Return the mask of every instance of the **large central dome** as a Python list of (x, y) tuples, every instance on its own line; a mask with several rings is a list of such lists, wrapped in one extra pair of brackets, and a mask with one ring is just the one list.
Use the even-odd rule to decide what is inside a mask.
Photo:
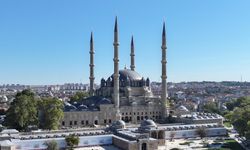
[[(149, 87), (150, 85), (150, 81), (148, 77), (146, 80), (140, 75), (140, 74), (135, 71), (128, 69), (124, 68), (126, 69), (120, 70), (119, 71), (119, 86), (122, 87), (142, 87), (146, 86)], [(112, 74), (106, 81), (103, 77), (101, 80), (101, 87), (113, 87), (114, 85), (114, 79)]]
[(126, 80), (128, 78), (131, 80), (141, 80), (142, 78), (142, 76), (138, 73), (135, 71), (133, 71), (129, 69), (124, 69), (122, 70), (119, 71), (120, 78), (119, 76), (120, 80)]

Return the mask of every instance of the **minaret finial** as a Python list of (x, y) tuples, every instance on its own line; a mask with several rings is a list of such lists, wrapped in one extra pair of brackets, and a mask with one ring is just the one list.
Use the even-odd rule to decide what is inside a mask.
[(135, 69), (135, 64), (134, 55), (135, 57), (134, 50), (134, 43), (133, 36), (132, 34), (131, 43), (131, 54), (130, 52), (131, 59), (131, 63), (130, 68), (133, 72)]
[(93, 34), (91, 31), (90, 44), (90, 53), (89, 51), (90, 55), (90, 65), (89, 63), (90, 69), (90, 77), (89, 75), (90, 83), (90, 91), (89, 91), (91, 96), (94, 96), (94, 78), (95, 80), (94, 73), (94, 43), (93, 38)]

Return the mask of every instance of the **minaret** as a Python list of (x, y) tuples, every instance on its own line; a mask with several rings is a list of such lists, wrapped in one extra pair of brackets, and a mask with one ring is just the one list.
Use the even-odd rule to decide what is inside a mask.
[(89, 75), (90, 83), (90, 89), (89, 93), (90, 91), (90, 96), (94, 96), (94, 78), (95, 80), (94, 73), (94, 47), (93, 38), (93, 34), (91, 31), (90, 44), (90, 53), (89, 51), (90, 55), (90, 65), (89, 63), (90, 71), (90, 77)]
[(162, 47), (161, 45), (162, 53), (162, 62), (161, 60), (162, 66), (162, 77), (161, 75), (162, 81), (162, 90), (161, 99), (163, 103), (164, 115), (164, 117), (167, 117), (168, 113), (167, 110), (168, 112), (167, 106), (168, 108), (167, 104), (168, 106), (167, 97), (167, 85), (166, 78), (167, 80), (166, 69), (166, 62), (167, 64), (166, 57), (166, 48), (167, 50), (166, 41), (166, 35), (165, 26), (165, 22), (163, 23), (162, 40)]
[(115, 104), (116, 114), (116, 120), (120, 120), (121, 118), (120, 112), (119, 109), (119, 56), (118, 52), (119, 53), (118, 49), (119, 45), (118, 38), (118, 31), (117, 18), (117, 16), (115, 20), (114, 35), (114, 44), (113, 42), (114, 48), (114, 60), (113, 58), (114, 64), (114, 70), (113, 79), (114, 85), (113, 90), (114, 88), (113, 93), (113, 100)]
[(135, 69), (135, 64), (134, 55), (135, 57), (134, 50), (134, 44), (133, 37), (132, 35), (131, 44), (131, 54), (130, 52), (131, 59), (131, 63), (130, 67), (133, 72)]

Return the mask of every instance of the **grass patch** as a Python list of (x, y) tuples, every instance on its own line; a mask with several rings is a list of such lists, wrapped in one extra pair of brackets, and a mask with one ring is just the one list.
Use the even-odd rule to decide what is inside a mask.
[(233, 150), (229, 148), (209, 148), (211, 149), (207, 149), (210, 150)]
[[(244, 150), (238, 142), (234, 140), (225, 140), (224, 145), (223, 144), (222, 148), (226, 148), (230, 150), (230, 149), (233, 150)], [(224, 149), (220, 149), (218, 150), (222, 150)]]
[(230, 127), (233, 125), (228, 121), (224, 121), (226, 122), (223, 122), (224, 126), (229, 128)]
[(220, 143), (225, 141), (221, 139), (217, 139), (212, 142), (216, 143)]
[(186, 141), (188, 142), (179, 143), (179, 145), (189, 145), (194, 142), (188, 141), (190, 142)]

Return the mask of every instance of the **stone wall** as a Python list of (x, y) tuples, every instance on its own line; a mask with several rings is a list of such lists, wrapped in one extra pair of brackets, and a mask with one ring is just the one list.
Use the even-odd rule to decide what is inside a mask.
[[(167, 139), (171, 139), (172, 137), (175, 138), (192, 138), (199, 137), (196, 133), (197, 129), (191, 129), (189, 130), (183, 130), (169, 131), (165, 131), (165, 138)], [(227, 134), (227, 130), (223, 127), (219, 127), (217, 128), (206, 128), (206, 133), (208, 137), (217, 136), (226, 136)]]
[(125, 140), (117, 136), (113, 136), (113, 140), (112, 138), (113, 142), (113, 146), (114, 145), (118, 147), (123, 150), (130, 150), (129, 147), (129, 141), (127, 140)]
[[(63, 127), (77, 127), (90, 126), (95, 124), (98, 125), (110, 125), (116, 119), (115, 117), (116, 111), (113, 104), (108, 104), (110, 105), (100, 105), (100, 110), (94, 111), (76, 111), (64, 112), (64, 117), (61, 123), (62, 128)], [(161, 107), (157, 105), (139, 105), (137, 106), (122, 106), (120, 107), (120, 111), (122, 116), (122, 120), (126, 122), (130, 122), (135, 124), (139, 124), (142, 120), (149, 118), (155, 121), (159, 120), (161, 116), (162, 112), (161, 111)]]

